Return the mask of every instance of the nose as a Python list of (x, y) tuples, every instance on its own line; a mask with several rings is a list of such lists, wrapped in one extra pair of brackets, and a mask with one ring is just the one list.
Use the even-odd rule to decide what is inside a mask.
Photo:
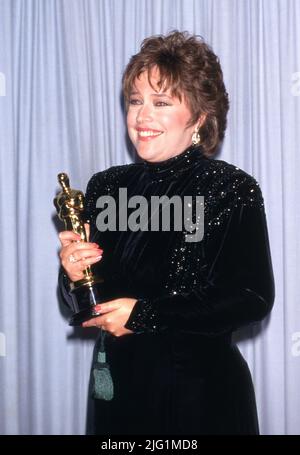
[(143, 103), (137, 113), (137, 117), (136, 120), (138, 124), (142, 124), (144, 122), (150, 121), (153, 119), (151, 106), (149, 104)]

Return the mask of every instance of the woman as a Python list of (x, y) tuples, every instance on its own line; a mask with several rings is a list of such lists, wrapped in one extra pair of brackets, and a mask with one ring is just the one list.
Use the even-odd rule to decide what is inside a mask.
[[(67, 299), (67, 280), (76, 281), (83, 277), (83, 269), (92, 263), (96, 273), (104, 277), (106, 301), (97, 306), (101, 315), (84, 323), (84, 327), (96, 326), (106, 330), (106, 353), (114, 385), (114, 397), (111, 401), (95, 400), (95, 432), (99, 434), (255, 434), (259, 433), (254, 392), (248, 366), (231, 339), (234, 330), (263, 319), (271, 310), (274, 298), (274, 284), (263, 200), (260, 189), (254, 178), (238, 168), (223, 161), (211, 159), (224, 135), (229, 103), (218, 58), (202, 39), (175, 31), (166, 36), (150, 37), (143, 42), (140, 52), (132, 57), (124, 73), (123, 87), (127, 111), (128, 134), (140, 158), (139, 163), (114, 167), (94, 175), (88, 185), (86, 196), (86, 218), (90, 226), (90, 243), (77, 243), (78, 236), (71, 232), (61, 232), (61, 260), (65, 271), (63, 289)], [(99, 224), (100, 209), (96, 207), (96, 200), (103, 195), (112, 195), (116, 203), (116, 227), (119, 220), (119, 188), (126, 189), (128, 199), (138, 195), (150, 207), (154, 196), (180, 197), (193, 196), (193, 215), (185, 219), (181, 229), (175, 229), (179, 212), (171, 211), (171, 227), (151, 229), (154, 212), (147, 213), (147, 225), (138, 230), (130, 229), (103, 230)], [(203, 212), (195, 207), (195, 196), (204, 196)], [(189, 222), (197, 235), (191, 240), (186, 236), (191, 232)], [(200, 232), (204, 214), (204, 232)], [(127, 219), (134, 213), (128, 208)], [(198, 199), (198, 208), (203, 202)]]

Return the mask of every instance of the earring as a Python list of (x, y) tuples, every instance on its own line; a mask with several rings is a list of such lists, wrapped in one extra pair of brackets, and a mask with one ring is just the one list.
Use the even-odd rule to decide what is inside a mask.
[(192, 145), (194, 145), (195, 146), (200, 144), (201, 140), (201, 139), (200, 135), (199, 130), (195, 130), (195, 131), (192, 136)]

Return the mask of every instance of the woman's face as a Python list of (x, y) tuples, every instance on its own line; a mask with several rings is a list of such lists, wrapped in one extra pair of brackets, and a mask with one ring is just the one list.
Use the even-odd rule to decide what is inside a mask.
[(157, 162), (162, 161), (177, 155), (191, 145), (191, 139), (196, 127), (200, 122), (187, 128), (186, 126), (191, 117), (191, 113), (183, 98), (181, 101), (177, 98), (171, 96), (170, 89), (163, 91), (163, 89), (159, 90), (157, 83), (159, 79), (159, 74), (157, 70), (152, 70), (151, 81), (155, 91), (148, 82), (148, 73), (144, 72), (136, 79), (130, 95), (127, 119), (128, 134), (138, 153), (141, 158), (150, 162)]

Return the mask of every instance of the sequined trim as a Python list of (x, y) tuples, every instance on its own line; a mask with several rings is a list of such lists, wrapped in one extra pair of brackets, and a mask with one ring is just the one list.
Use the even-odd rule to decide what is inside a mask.
[(192, 146), (187, 149), (183, 152), (166, 160), (159, 162), (151, 162), (143, 161), (143, 170), (153, 182), (161, 182), (170, 178), (178, 178), (182, 172), (184, 172), (195, 166), (198, 161), (205, 157), (202, 146)]
[[(206, 218), (205, 233), (206, 237), (211, 236), (215, 228), (220, 228), (229, 217), (233, 209), (243, 206), (264, 208), (264, 203), (261, 191), (258, 182), (251, 176), (237, 167), (220, 160), (213, 160), (209, 168), (204, 172), (210, 181), (208, 187), (205, 191), (205, 220)], [(196, 191), (203, 191), (203, 185), (197, 185)]]
[(84, 217), (86, 222), (92, 223), (97, 211), (96, 204), (98, 198), (102, 195), (112, 195), (116, 193), (120, 185), (120, 178), (125, 174), (126, 174), (129, 168), (135, 166), (133, 163), (128, 165), (114, 166), (104, 171), (99, 172), (93, 175), (88, 184), (86, 193), (85, 204), (85, 212)]
[(125, 326), (125, 328), (129, 329), (136, 333), (143, 333), (147, 332), (152, 333), (157, 331), (158, 327), (158, 317), (157, 312), (153, 309), (151, 301), (146, 299), (139, 299), (136, 303)]

